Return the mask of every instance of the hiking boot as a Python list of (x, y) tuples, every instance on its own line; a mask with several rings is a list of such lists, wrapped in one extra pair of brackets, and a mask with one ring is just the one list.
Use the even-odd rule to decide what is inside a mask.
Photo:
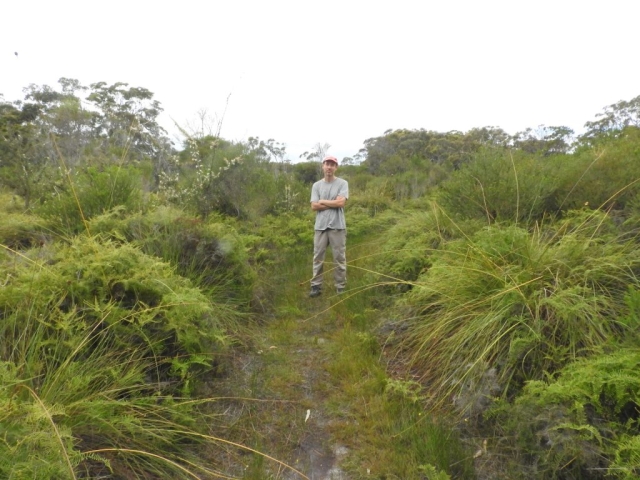
[(345, 289), (344, 287), (340, 287), (336, 288), (336, 293), (339, 295), (343, 293), (344, 293)]
[(321, 287), (319, 286), (312, 286), (309, 295), (309, 297), (313, 298), (321, 295)]

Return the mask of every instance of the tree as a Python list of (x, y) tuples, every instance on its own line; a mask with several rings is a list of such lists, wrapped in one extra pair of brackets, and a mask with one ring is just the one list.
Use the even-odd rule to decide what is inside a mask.
[(549, 156), (555, 154), (564, 154), (569, 153), (573, 146), (574, 142), (574, 131), (566, 126), (548, 126), (541, 125), (535, 130), (529, 128), (522, 132), (516, 133), (512, 138), (512, 146), (531, 154), (539, 154), (545, 156)]
[(640, 95), (628, 101), (620, 101), (604, 108), (604, 112), (595, 115), (598, 119), (585, 124), (586, 131), (580, 138), (580, 142), (586, 144), (592, 144), (601, 139), (619, 136), (625, 128), (630, 127), (640, 128)]
[(153, 93), (144, 88), (130, 87), (125, 83), (119, 82), (112, 85), (102, 82), (92, 84), (87, 88), (74, 79), (62, 78), (58, 81), (60, 88), (56, 90), (46, 85), (41, 86), (31, 85), (26, 89), (26, 99), (38, 107), (39, 114), (34, 121), (41, 135), (48, 138), (48, 148), (42, 154), (51, 161), (57, 162), (61, 155), (67, 167), (73, 168), (91, 158), (99, 158), (102, 163), (149, 160), (153, 163), (156, 186), (159, 179), (159, 172), (167, 170), (172, 149), (165, 130), (159, 125), (157, 118), (162, 111), (160, 103), (153, 99)]
[(317, 181), (318, 179), (322, 177), (322, 173), (321, 168), (319, 163), (315, 161), (309, 161), (305, 162), (299, 162), (293, 165), (293, 172), (296, 179), (304, 184), (310, 185)]
[(488, 147), (505, 147), (509, 145), (511, 138), (504, 130), (498, 127), (490, 126), (485, 126), (487, 127), (475, 128), (468, 131), (465, 135), (470, 142), (479, 144), (480, 145)]
[(104, 82), (90, 84), (91, 92), (86, 99), (98, 113), (93, 118), (92, 128), (95, 135), (103, 141), (105, 145), (118, 156), (126, 154), (136, 159), (151, 158), (156, 164), (161, 163), (170, 147), (166, 132), (157, 122), (157, 118), (163, 110), (159, 102), (153, 99), (153, 93), (143, 87), (128, 87), (128, 83), (118, 82), (112, 85), (108, 85)]
[(428, 131), (423, 129), (417, 130), (403, 130), (388, 131), (381, 137), (376, 137), (368, 139), (364, 142), (366, 154), (365, 164), (370, 173), (375, 174), (383, 173), (388, 175), (406, 172), (414, 169), (425, 170), (434, 165), (443, 166), (448, 169), (455, 169), (468, 162), (472, 155), (483, 143), (489, 135), (488, 131), (484, 132), (484, 137), (480, 137), (479, 131), (472, 131), (470, 135), (457, 131), (443, 132)]
[(42, 149), (33, 155), (42, 156), (46, 160), (56, 165), (61, 155), (67, 167), (72, 168), (79, 164), (85, 156), (93, 141), (93, 134), (91, 126), (94, 113), (84, 108), (81, 100), (75, 93), (87, 90), (75, 80), (62, 78), (58, 81), (62, 87), (61, 92), (55, 90), (47, 85), (39, 86), (32, 84), (27, 87), (25, 99), (36, 107), (39, 114), (31, 120), (43, 139)]
[(255, 155), (257, 159), (267, 162), (273, 160), (280, 163), (284, 161), (284, 156), (286, 152), (286, 146), (278, 142), (273, 139), (269, 139), (265, 142), (257, 137), (249, 137), (245, 146), (248, 154)]
[(329, 148), (330, 150), (331, 145), (327, 143), (322, 144), (318, 142), (311, 151), (306, 151), (298, 156), (298, 157), (307, 161), (321, 161), (327, 155)]

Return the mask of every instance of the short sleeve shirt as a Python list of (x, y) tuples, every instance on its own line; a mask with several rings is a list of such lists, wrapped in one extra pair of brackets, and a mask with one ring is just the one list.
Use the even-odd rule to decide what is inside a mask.
[[(337, 177), (331, 182), (327, 182), (323, 179), (314, 183), (311, 193), (311, 202), (316, 202), (322, 200), (335, 200), (339, 195), (348, 200), (348, 181)], [(344, 208), (331, 208), (320, 211), (316, 211), (315, 230), (337, 229), (341, 230), (346, 228), (346, 224), (344, 212)]]

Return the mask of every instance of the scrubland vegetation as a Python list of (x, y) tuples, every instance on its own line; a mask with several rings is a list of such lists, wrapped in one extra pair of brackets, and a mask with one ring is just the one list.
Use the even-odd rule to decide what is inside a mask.
[(579, 136), (566, 127), (539, 127), (511, 135), (496, 127), (450, 132), (391, 130), (365, 141), (365, 148), (353, 158), (342, 159), (338, 175), (351, 182), (347, 208), (349, 281), (346, 294), (307, 299), (314, 217), (308, 206), (310, 185), (322, 175), (314, 150), (300, 163), (287, 162), (285, 146), (273, 140), (227, 141), (212, 131), (182, 129), (185, 143), (173, 146), (156, 120), (162, 108), (147, 89), (101, 83), (88, 86), (63, 78), (57, 88), (30, 85), (21, 101), (0, 101), (0, 475), (1, 479), (320, 478), (300, 453), (306, 449), (335, 449), (342, 479), (635, 479), (640, 475), (640, 97), (605, 107)]

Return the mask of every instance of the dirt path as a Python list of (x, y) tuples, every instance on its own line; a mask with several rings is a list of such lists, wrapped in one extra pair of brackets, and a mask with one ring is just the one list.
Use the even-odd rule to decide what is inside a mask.
[[(334, 440), (333, 432), (340, 427), (341, 420), (326, 402), (331, 398), (332, 380), (326, 368), (333, 337), (340, 327), (336, 312), (329, 307), (339, 299), (336, 295), (325, 295), (317, 299), (306, 299), (306, 293), (299, 292), (304, 310), (292, 308), (290, 312), (283, 312), (258, 330), (261, 334), (248, 349), (235, 353), (228, 375), (216, 384), (215, 392), (242, 399), (221, 402), (225, 425), (231, 425), (224, 433), (225, 437), (271, 456), (289, 465), (292, 469), (258, 455), (230, 455), (227, 459), (229, 470), (243, 478), (293, 480), (307, 478), (313, 480), (343, 480), (348, 478), (339, 464), (349, 455), (349, 449)], [(315, 316), (308, 314), (314, 311), (325, 312)]]

